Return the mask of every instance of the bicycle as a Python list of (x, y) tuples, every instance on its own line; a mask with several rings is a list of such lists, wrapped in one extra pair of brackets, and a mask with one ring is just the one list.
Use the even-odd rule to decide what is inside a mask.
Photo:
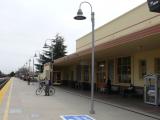
[[(45, 82), (40, 82), (39, 85), (39, 87), (36, 91), (36, 95), (41, 95), (42, 93), (45, 94), (46, 86)], [(55, 93), (55, 88), (53, 86), (49, 86), (49, 96), (56, 94)]]

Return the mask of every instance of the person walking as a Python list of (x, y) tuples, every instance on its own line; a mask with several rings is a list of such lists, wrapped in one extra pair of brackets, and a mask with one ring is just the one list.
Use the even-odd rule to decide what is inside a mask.
[(31, 78), (30, 78), (29, 74), (27, 75), (28, 85), (30, 85)]

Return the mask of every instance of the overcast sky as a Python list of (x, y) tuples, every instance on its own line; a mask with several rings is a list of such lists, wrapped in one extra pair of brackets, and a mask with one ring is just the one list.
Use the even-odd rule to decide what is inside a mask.
[[(63, 36), (64, 36), (68, 54), (75, 52), (76, 39), (81, 37), (91, 31), (90, 10), (89, 6), (87, 4), (83, 4), (82, 8), (84, 13), (89, 19), (82, 21), (77, 21), (72, 18), (77, 14), (78, 4), (84, 0), (0, 0), (0, 70), (5, 73), (9, 73), (16, 70), (24, 65), (29, 59), (33, 57), (35, 52), (41, 51), (46, 39), (52, 38), (58, 33)], [(93, 10), (95, 13), (95, 27), (97, 28), (119, 16), (141, 4), (147, 0), (85, 0), (92, 4)]]

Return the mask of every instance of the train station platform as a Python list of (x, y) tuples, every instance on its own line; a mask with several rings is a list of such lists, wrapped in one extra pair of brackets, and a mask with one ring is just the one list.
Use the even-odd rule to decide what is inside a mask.
[[(105, 100), (99, 98), (95, 99), (95, 103), (94, 101), (95, 107), (95, 114), (89, 114), (90, 106), (90, 98), (86, 96), (88, 94), (72, 90), (71, 90), (59, 87), (56, 87), (56, 91), (55, 95), (51, 96), (46, 96), (40, 95), (38, 96), (34, 93), (38, 86), (37, 83), (32, 83), (34, 84), (29, 85), (24, 81), (17, 78), (11, 78), (11, 82), (8, 90), (5, 94), (3, 98), (2, 104), (0, 106), (0, 120), (62, 120), (62, 116), (65, 115), (88, 115), (95, 119), (96, 120), (128, 120), (128, 119), (133, 120), (152, 120), (159, 119), (158, 114), (154, 116), (148, 116), (152, 113), (141, 114), (137, 112), (126, 110), (128, 109), (122, 109), (121, 107), (115, 106), (117, 104), (110, 103)], [(155, 110), (157, 111), (159, 108)], [(98, 97), (97, 94), (96, 97)]]

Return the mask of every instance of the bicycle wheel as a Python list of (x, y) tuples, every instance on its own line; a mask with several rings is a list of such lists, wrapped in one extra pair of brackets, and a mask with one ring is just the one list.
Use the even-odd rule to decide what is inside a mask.
[(52, 87), (50, 87), (49, 90), (49, 94), (50, 96), (55, 94), (55, 89)]
[(40, 95), (42, 93), (42, 89), (38, 88), (36, 91), (36, 95)]

